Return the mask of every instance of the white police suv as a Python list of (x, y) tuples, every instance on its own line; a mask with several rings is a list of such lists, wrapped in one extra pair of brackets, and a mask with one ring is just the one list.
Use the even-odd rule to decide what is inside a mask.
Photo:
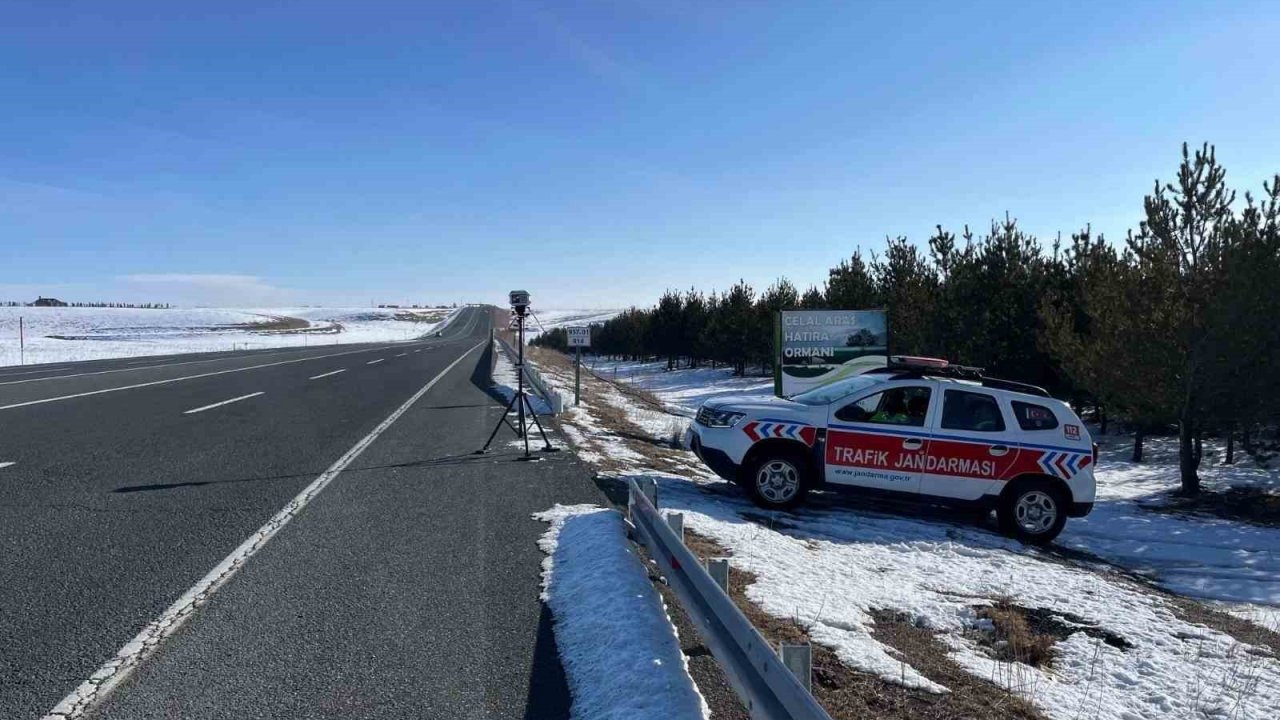
[(1047, 544), (1061, 532), (1067, 518), (1089, 514), (1094, 502), (1097, 449), (1080, 418), (1065, 404), (1038, 387), (983, 376), (979, 369), (953, 365), (939, 359), (894, 357), (888, 365), (787, 398), (741, 396), (708, 400), (699, 410), (690, 431), (693, 451), (719, 476), (742, 485), (757, 505), (781, 509), (799, 504), (811, 488), (877, 494), (995, 510), (1001, 531), (1028, 543)]

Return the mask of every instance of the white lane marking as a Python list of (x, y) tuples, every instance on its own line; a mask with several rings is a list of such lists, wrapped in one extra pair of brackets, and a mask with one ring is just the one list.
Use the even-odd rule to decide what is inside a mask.
[(399, 353), (401, 354), (397, 354), (396, 357), (403, 357), (407, 355), (407, 353)]
[(421, 352), (421, 349), (416, 349), (412, 352), (417, 353)]
[(187, 620), (257, 552), (401, 416), (466, 357), (487, 343), (487, 338), (463, 353), (404, 403), (318, 477), (163, 613), (147, 625), (94, 673), (61, 701), (41, 720), (73, 720), (82, 716), (97, 702), (104, 698)]
[(251, 357), (258, 358), (265, 358), (278, 356), (287, 353), (281, 352), (260, 354), (231, 356), (179, 362), (155, 364), (138, 367), (126, 367), (107, 370), (82, 372), (70, 374), (13, 381), (0, 382), (0, 385), (10, 385), (61, 379), (153, 369), (182, 366), (193, 364), (215, 362), (225, 360), (237, 360)]
[(8, 461), (10, 462), (0, 462), (0, 469), (2, 469), (16, 465), (16, 462)]
[(340, 369), (310, 377), (309, 380), (314, 380), (332, 376), (338, 374), (342, 373), (346, 371), (346, 369)]
[(205, 411), (258, 396), (265, 394), (260, 391), (204, 406), (185, 411), (183, 414), (193, 414)]
[(380, 359), (373, 360), (366, 363), (368, 365), (372, 365), (383, 362), (385, 358), (378, 358)]
[(386, 347), (351, 351), (275, 362), (185, 376), (92, 391), (29, 401), (0, 406), (0, 410), (5, 410), (84, 397), (101, 394), (166, 384), (185, 380), (196, 379), (263, 368), (362, 353), (382, 351)]

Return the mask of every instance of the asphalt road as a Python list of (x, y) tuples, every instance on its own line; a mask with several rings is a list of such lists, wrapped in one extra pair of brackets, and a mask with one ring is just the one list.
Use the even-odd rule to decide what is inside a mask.
[[(0, 718), (39, 718), (53, 709), (194, 588), (217, 578), (208, 597), (172, 630), (153, 635), (158, 647), (127, 674), (118, 674), (83, 718), (457, 718), (568, 717), (568, 694), (547, 615), (538, 599), (541, 554), (534, 543), (546, 527), (529, 516), (554, 504), (605, 501), (571, 453), (550, 454), (540, 463), (520, 463), (505, 434), (488, 456), (473, 455), (500, 417), (501, 405), (487, 390), (489, 310), (468, 308), (439, 336), (395, 344), (334, 346), (0, 369)], [(258, 533), (302, 492), (320, 487), (286, 524)], [(232, 575), (211, 571), (250, 544), (253, 552)]]

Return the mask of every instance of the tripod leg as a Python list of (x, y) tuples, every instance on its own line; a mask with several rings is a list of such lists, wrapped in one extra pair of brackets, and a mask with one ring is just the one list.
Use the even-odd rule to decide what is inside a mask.
[[(488, 450), (500, 428), (505, 424), (515, 432), (515, 428), (511, 426), (507, 416), (520, 395), (516, 393), (505, 407), (502, 415), (485, 444), (477, 453), (482, 454)], [(516, 431), (517, 437), (521, 434)]]
[[(545, 446), (543, 449), (544, 452), (550, 452), (556, 450), (549, 441), (544, 429), (541, 424), (535, 411), (534, 411), (531, 403), (529, 403), (530, 414), (534, 423), (538, 429), (544, 442)], [(525, 402), (529, 402), (527, 398)]]

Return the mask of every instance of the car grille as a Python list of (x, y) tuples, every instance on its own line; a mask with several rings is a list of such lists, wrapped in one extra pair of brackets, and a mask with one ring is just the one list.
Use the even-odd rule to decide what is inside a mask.
[(704, 406), (699, 409), (695, 419), (697, 423), (705, 426), (709, 426), (711, 418), (713, 414), (711, 410)]

